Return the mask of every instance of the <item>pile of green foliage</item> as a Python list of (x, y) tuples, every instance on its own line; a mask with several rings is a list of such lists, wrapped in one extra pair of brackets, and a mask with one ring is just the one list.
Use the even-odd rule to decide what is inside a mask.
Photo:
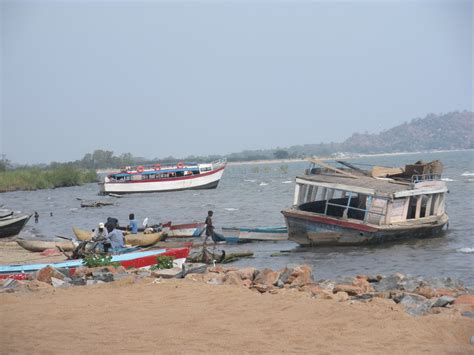
[(158, 256), (157, 259), (157, 264), (153, 265), (150, 269), (152, 270), (156, 270), (169, 269), (173, 268), (173, 263), (174, 257), (172, 256)]
[(121, 264), (116, 262), (112, 262), (112, 256), (108, 255), (100, 255), (92, 254), (85, 257), (84, 257), (83, 261), (83, 265), (90, 268), (96, 267), (107, 266), (118, 266)]

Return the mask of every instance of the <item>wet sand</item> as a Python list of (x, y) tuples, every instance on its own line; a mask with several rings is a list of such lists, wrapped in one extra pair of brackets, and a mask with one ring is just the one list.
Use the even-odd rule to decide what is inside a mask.
[(474, 345), (468, 344), (474, 332), (474, 320), (451, 313), (413, 317), (405, 313), (401, 307), (388, 300), (377, 299), (369, 303), (342, 303), (332, 300), (310, 298), (307, 293), (292, 290), (281, 294), (263, 294), (236, 286), (224, 285), (217, 286), (189, 280), (165, 280), (158, 283), (148, 278), (135, 283), (129, 278), (114, 283), (65, 289), (48, 288), (30, 292), (0, 294), (0, 333), (2, 337), (0, 353), (128, 353), (132, 352), (187, 353), (203, 352), (216, 353), (230, 352), (271, 353), (332, 353), (336, 352), (355, 353), (416, 353), (420, 352), (441, 353), (468, 353), (474, 351)]

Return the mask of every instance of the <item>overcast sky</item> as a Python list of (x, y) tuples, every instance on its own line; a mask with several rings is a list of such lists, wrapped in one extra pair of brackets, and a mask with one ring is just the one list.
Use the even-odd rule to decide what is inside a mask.
[(222, 154), (243, 150), (344, 140), (354, 132), (375, 132), (427, 114), (473, 108), (473, 2), (446, 1), (316, 2), (203, 2), (65, 1), (45, 2), (3, 1), (1, 6), (1, 85), (0, 152), (16, 163), (31, 163), (74, 160), (95, 149), (105, 149), (147, 157)]

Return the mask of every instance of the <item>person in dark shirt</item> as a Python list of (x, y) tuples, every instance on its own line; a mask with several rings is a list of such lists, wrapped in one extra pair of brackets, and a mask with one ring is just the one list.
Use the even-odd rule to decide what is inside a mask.
[(204, 245), (206, 245), (208, 238), (213, 236), (214, 234), (214, 228), (212, 220), (213, 212), (212, 210), (208, 211), (208, 215), (205, 221), (206, 228), (205, 233), (206, 236), (204, 241)]
[(208, 211), (208, 215), (205, 221), (206, 228), (205, 232), (206, 236), (204, 242), (204, 246), (205, 246), (209, 237), (211, 237), (215, 245), (217, 242), (221, 242), (225, 241), (225, 238), (221, 235), (215, 232), (213, 223), (212, 219), (213, 215), (213, 211), (209, 210), (211, 211)]
[(38, 223), (39, 221), (39, 215), (37, 211), (35, 211), (34, 215), (35, 223)]

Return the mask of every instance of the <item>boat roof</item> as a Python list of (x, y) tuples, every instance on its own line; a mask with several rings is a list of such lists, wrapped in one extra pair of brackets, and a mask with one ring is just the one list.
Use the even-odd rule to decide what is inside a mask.
[[(350, 192), (351, 187), (358, 188), (369, 189), (384, 194), (392, 194), (399, 191), (412, 190), (414, 185), (405, 182), (401, 182), (391, 179), (378, 179), (366, 176), (358, 176), (354, 178), (347, 176), (332, 174), (316, 174), (314, 175), (310, 175), (298, 176), (297, 179), (328, 184), (345, 186)], [(342, 190), (346, 189), (341, 188)]]

